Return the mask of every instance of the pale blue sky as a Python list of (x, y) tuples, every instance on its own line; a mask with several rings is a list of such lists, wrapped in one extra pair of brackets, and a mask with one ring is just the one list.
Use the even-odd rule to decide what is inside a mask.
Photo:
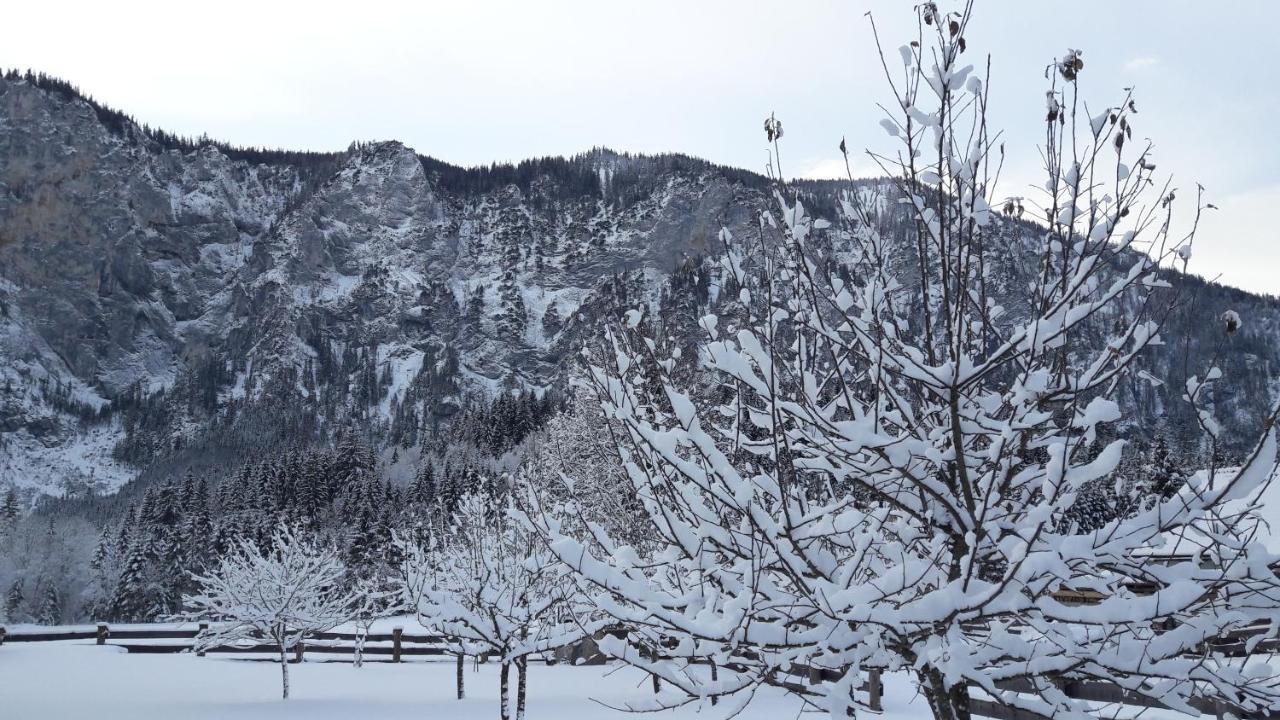
[[(846, 0), (842, 2), (586, 2), (314, 3), (228, 2), (183, 6), (178, 3), (41, 1), (7, 8), (0, 29), (0, 66), (40, 69), (62, 77), (143, 121), (181, 134), (207, 134), (239, 144), (330, 150), (345, 148), (352, 139), (399, 139), (426, 154), (463, 165), (581, 151), (595, 145), (645, 152), (677, 151), (759, 171), (766, 162), (761, 120), (775, 110), (786, 128), (782, 162), (787, 175), (831, 175), (842, 134), (852, 147), (888, 148), (875, 104), (887, 97), (864, 12), (872, 9), (891, 52), (914, 27), (910, 0)], [(1274, 4), (1263, 2), (1040, 2), (979, 0), (968, 50), (976, 59), (993, 54), (994, 124), (1006, 130), (1010, 173), (1002, 193), (1017, 194), (1035, 177), (1046, 64), (1070, 47), (1084, 50), (1083, 94), (1097, 107), (1116, 102), (1124, 86), (1137, 86), (1139, 136), (1155, 140), (1160, 168), (1174, 173), (1188, 209), (1197, 181), (1222, 210), (1207, 218), (1191, 270), (1252, 290), (1280, 294), (1280, 242), (1273, 217), (1280, 206), (1280, 144), (1273, 128), (1280, 113), (1280, 85), (1275, 76)]]

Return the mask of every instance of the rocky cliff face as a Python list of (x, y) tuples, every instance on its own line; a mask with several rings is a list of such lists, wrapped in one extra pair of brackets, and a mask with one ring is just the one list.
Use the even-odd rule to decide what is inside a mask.
[[(339, 154), (253, 153), (175, 141), (108, 114), (78, 96), (13, 76), (0, 80), (0, 486), (13, 485), (31, 494), (114, 490), (145, 468), (177, 455), (210, 456), (323, 437), (340, 427), (356, 426), (385, 444), (414, 445), (424, 430), (446, 419), (473, 394), (553, 386), (562, 378), (565, 359), (598, 331), (601, 320), (636, 303), (675, 313), (672, 297), (693, 293), (695, 305), (717, 302), (705, 259), (717, 255), (716, 233), (723, 225), (744, 235), (768, 197), (762, 178), (677, 156), (636, 158), (600, 151), (569, 160), (549, 159), (511, 168), (465, 171), (425, 158), (397, 142), (357, 145)], [(1229, 411), (1244, 421), (1259, 409), (1276, 374), (1280, 313), (1275, 302), (1208, 285), (1201, 316), (1177, 320), (1190, 328), (1228, 305), (1246, 314), (1252, 342), (1240, 363), (1251, 384)], [(1165, 411), (1135, 387), (1134, 399), (1157, 424)]]
[[(81, 98), (12, 78), (0, 81), (0, 367), (0, 484), (50, 493), (87, 487), (110, 492), (157, 458), (199, 442), (214, 425), (223, 431), (257, 408), (301, 434), (352, 422), (401, 435), (450, 415), (469, 393), (491, 393), (502, 387), (545, 388), (557, 381), (564, 356), (579, 346), (595, 317), (631, 291), (635, 301), (653, 300), (673, 271), (705, 253), (721, 224), (742, 226), (763, 197), (758, 180), (683, 158), (634, 159), (604, 152), (522, 168), (513, 183), (440, 165), (395, 142), (354, 146), (346, 153), (272, 162), (235, 159), (218, 146), (172, 147), (129, 123), (104, 124), (96, 108)], [(296, 411), (286, 421), (277, 414), (284, 405)]]
[(0, 81), (0, 256), (0, 424), (4, 429), (0, 482), (49, 490), (89, 482), (104, 490), (118, 485), (132, 473), (109, 456), (119, 428), (85, 422), (135, 382), (150, 392), (172, 383), (187, 354), (220, 331), (201, 321), (224, 307), (255, 238), (265, 231), (299, 181), (291, 169), (236, 165), (214, 151), (183, 157), (108, 132), (87, 103), (62, 98), (19, 82)]

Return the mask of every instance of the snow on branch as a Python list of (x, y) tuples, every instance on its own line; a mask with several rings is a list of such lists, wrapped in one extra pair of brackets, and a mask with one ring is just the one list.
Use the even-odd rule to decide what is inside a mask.
[[(1132, 144), (1135, 103), (1130, 94), (1091, 116), (1077, 95), (1085, 71), (1082, 53), (1073, 49), (1049, 66), (1042, 198), (999, 198), (995, 191), (1002, 147), (987, 125), (985, 72), (964, 62), (970, 7), (948, 14), (929, 2), (919, 6), (920, 39), (901, 47), (902, 73), (884, 66), (895, 96), (886, 123), (899, 148), (871, 156), (893, 180), (888, 185), (852, 187), (841, 201), (841, 223), (829, 228), (811, 217), (794, 187), (778, 182), (776, 212), (761, 212), (757, 238), (738, 239), (723, 231), (723, 270), (748, 310), (729, 320), (706, 315), (702, 363), (716, 376), (711, 384), (684, 383), (671, 372), (675, 361), (634, 322), (614, 325), (591, 363), (588, 380), (615, 435), (617, 460), (646, 519), (645, 540), (620, 539), (603, 527), (562, 522), (572, 506), (553, 498), (528, 517), (594, 607), (630, 632), (601, 646), (684, 692), (651, 701), (661, 707), (783, 682), (792, 664), (841, 671), (848, 681), (805, 688), (809, 702), (840, 715), (850, 705), (858, 667), (910, 670), (938, 720), (966, 718), (975, 692), (1011, 708), (1062, 718), (1092, 717), (1090, 704), (1064, 695), (1052, 679), (1102, 680), (1189, 713), (1193, 697), (1221, 697), (1246, 712), (1280, 709), (1280, 671), (1257, 658), (1231, 658), (1213, 650), (1213, 641), (1248, 627), (1280, 623), (1279, 557), (1249, 540), (1230, 503), (1255, 495), (1277, 471), (1276, 410), (1258, 430), (1258, 443), (1238, 469), (1195, 478), (1172, 497), (1150, 499), (1091, 530), (1082, 529), (1071, 514), (1087, 485), (1113, 478), (1126, 449), (1115, 428), (1124, 418), (1114, 393), (1121, 380), (1152, 376), (1139, 362), (1181, 297), (1161, 276), (1175, 261), (1184, 268), (1197, 227), (1175, 236), (1171, 185), (1157, 179), (1150, 148)], [(1016, 307), (997, 304), (996, 254), (1022, 265), (1030, 281)], [(1193, 535), (1205, 541), (1198, 557), (1153, 559), (1170, 539)], [(726, 668), (714, 682), (692, 668), (701, 662)], [(1195, 380), (1185, 388), (1196, 405), (1207, 386)], [(1217, 427), (1205, 410), (1201, 423), (1210, 437)], [(1015, 679), (1035, 692), (1007, 690)]]
[(329, 630), (361, 614), (366, 600), (360, 591), (347, 589), (343, 583), (346, 570), (335, 550), (299, 536), (283, 523), (273, 533), (270, 546), (262, 549), (242, 538), (211, 572), (194, 576), (200, 587), (198, 594), (185, 597), (185, 619), (211, 620), (210, 627), (195, 639), (196, 650), (241, 643), (268, 641), (278, 648), (282, 672), (283, 695), (287, 700), (289, 691), (286, 654), (309, 634)]

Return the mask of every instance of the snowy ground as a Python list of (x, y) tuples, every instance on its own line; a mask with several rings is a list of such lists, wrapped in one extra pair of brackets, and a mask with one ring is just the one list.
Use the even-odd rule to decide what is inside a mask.
[[(93, 718), (97, 720), (209, 719), (227, 720), (355, 718), (373, 720), (441, 718), (464, 720), (497, 718), (498, 667), (490, 662), (475, 673), (469, 663), (466, 670), (467, 700), (454, 699), (454, 664), (446, 662), (372, 663), (358, 670), (347, 663), (308, 662), (291, 666), (291, 700), (281, 701), (279, 667), (275, 663), (188, 655), (131, 655), (118, 648), (71, 641), (67, 642), (9, 643), (0, 648), (0, 685), (4, 686), (0, 717), (15, 720), (42, 718)], [(601, 706), (597, 701), (618, 705), (653, 698), (647, 677), (629, 668), (530, 665), (528, 720), (587, 720), (638, 717)], [(801, 708), (798, 700), (772, 689), (763, 691), (740, 718), (744, 720), (777, 720), (796, 717)], [(914, 691), (893, 677), (885, 690), (886, 720), (917, 720), (928, 716), (922, 699), (913, 699)], [(724, 717), (723, 707), (694, 707), (645, 716), (665, 720)]]
[[(92, 718), (96, 720), (255, 720), (302, 719), (385, 720), (440, 718), (451, 720), (491, 720), (497, 716), (498, 666), (494, 663), (466, 669), (467, 700), (455, 700), (453, 662), (369, 663), (357, 670), (350, 663), (313, 661), (290, 666), (291, 700), (281, 701), (279, 665), (262, 659), (237, 659), (227, 656), (199, 658), (189, 654), (159, 655), (129, 654), (119, 647), (95, 645), (91, 640), (7, 644), (0, 646), (0, 718), (18, 720), (53, 718)], [(626, 667), (545, 666), (530, 664), (528, 720), (603, 720), (644, 717), (660, 720), (717, 720), (728, 715), (729, 706), (689, 705), (677, 710), (639, 716), (610, 708), (653, 699), (648, 676)], [(883, 720), (928, 720), (928, 708), (904, 674), (886, 675)], [(781, 720), (826, 716), (803, 712), (799, 700), (773, 687), (761, 690), (739, 719), (744, 720)], [(1185, 715), (1149, 710), (1139, 716), (1145, 720), (1187, 720)], [(1118, 715), (1132, 718), (1138, 709), (1126, 707)], [(1113, 706), (1099, 716), (1115, 715)]]

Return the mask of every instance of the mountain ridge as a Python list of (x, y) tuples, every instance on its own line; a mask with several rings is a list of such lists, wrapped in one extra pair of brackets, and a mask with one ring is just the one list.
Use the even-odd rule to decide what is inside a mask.
[[(276, 444), (330, 442), (338, 433), (355, 428), (382, 450), (414, 448), (468, 403), (467, 397), (520, 389), (544, 392), (562, 385), (567, 361), (619, 311), (642, 304), (676, 334), (707, 308), (725, 306), (715, 268), (720, 227), (749, 238), (758, 212), (772, 204), (767, 177), (681, 155), (636, 156), (597, 148), (577, 156), (465, 169), (425, 156), (397, 141), (354, 143), (343, 153), (270, 151), (186, 140), (148, 128), (79, 94), (67, 82), (8, 74), (0, 87), (0, 239), (0, 484), (18, 487), (28, 496), (112, 492), (150, 468), (251, 456)], [(1275, 386), (1279, 365), (1280, 303), (1188, 277), (1185, 281), (1211, 297), (1196, 310), (1209, 319), (1226, 304), (1246, 315), (1245, 387), (1230, 395), (1224, 411), (1243, 424)], [(831, 217), (838, 182), (796, 183), (812, 212)], [(1149, 417), (1163, 418), (1166, 406), (1142, 387), (1133, 387), (1131, 402)], [(1010, 267), (1010, 288), (1021, 270)]]

